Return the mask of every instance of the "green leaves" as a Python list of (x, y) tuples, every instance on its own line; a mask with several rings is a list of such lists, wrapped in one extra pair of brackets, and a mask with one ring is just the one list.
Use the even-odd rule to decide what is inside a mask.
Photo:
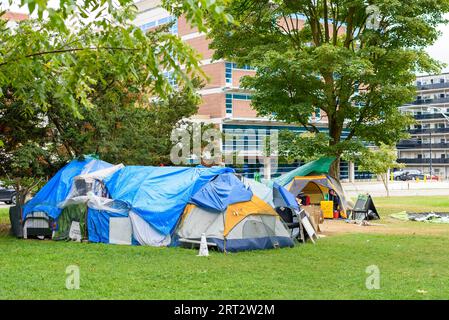
[(374, 5), (378, 25), (372, 26), (367, 25), (369, 12), (367, 2), (362, 0), (276, 1), (256, 1), (234, 0), (224, 11), (234, 16), (236, 24), (214, 24), (209, 34), (213, 40), (211, 46), (216, 49), (215, 58), (222, 58), (256, 67), (256, 76), (243, 79), (243, 87), (253, 91), (252, 105), (260, 114), (303, 126), (308, 131), (314, 134), (318, 132), (314, 111), (319, 108), (329, 130), (328, 139), (329, 147), (326, 152), (330, 155), (340, 156), (346, 151), (351, 153), (364, 146), (360, 142), (391, 145), (405, 136), (405, 129), (412, 119), (399, 113), (398, 107), (413, 100), (415, 95), (413, 84), (416, 73), (437, 72), (441, 64), (430, 58), (423, 49), (437, 40), (437, 25), (446, 22), (444, 14), (449, 12), (449, 0), (407, 1), (407, 6), (401, 1), (382, 0), (370, 1), (370, 5)]

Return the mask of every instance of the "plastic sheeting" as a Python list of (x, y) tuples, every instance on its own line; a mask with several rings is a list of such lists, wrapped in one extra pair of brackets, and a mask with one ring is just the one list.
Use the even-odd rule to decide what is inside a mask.
[(197, 192), (193, 196), (190, 202), (200, 207), (217, 212), (221, 212), (227, 209), (228, 205), (240, 202), (250, 201), (253, 195), (252, 191), (247, 188), (233, 173), (226, 173), (218, 176), (204, 186)]
[(107, 168), (112, 166), (112, 164), (99, 160), (87, 157), (83, 160), (73, 160), (56, 173), (54, 177), (47, 182), (31, 200), (24, 205), (23, 210), (23, 218), (33, 212), (46, 212), (52, 219), (57, 219), (61, 213), (62, 209), (57, 206), (62, 202), (65, 201), (71, 189), (74, 178), (79, 175)]
[(167, 235), (171, 234), (187, 203), (190, 201), (191, 197), (207, 183), (218, 175), (235, 171), (231, 168), (217, 167), (208, 168), (202, 167), (156, 167), (128, 166), (103, 179), (112, 199), (125, 202), (133, 211), (154, 228), (163, 235)]
[(262, 183), (254, 180), (255, 179), (244, 178), (243, 183), (250, 188), (254, 195), (255, 195), (267, 203), (274, 208), (275, 206), (273, 200), (273, 189)]
[(291, 194), (288, 190), (276, 183), (274, 183), (273, 187), (274, 201), (275, 207), (286, 207), (294, 209), (299, 210), (299, 206), (295, 198), (292, 193)]

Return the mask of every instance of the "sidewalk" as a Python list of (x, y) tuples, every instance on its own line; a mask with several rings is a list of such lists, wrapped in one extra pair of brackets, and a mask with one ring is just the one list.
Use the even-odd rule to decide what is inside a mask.
[[(447, 181), (442, 182), (432, 181), (425, 182), (407, 181), (389, 181), (390, 196), (430, 196), (434, 195), (445, 196), (449, 196), (449, 182)], [(342, 183), (343, 188), (349, 197), (355, 197), (361, 193), (368, 193), (373, 196), (386, 196), (386, 190), (384, 184), (380, 181), (368, 182)]]

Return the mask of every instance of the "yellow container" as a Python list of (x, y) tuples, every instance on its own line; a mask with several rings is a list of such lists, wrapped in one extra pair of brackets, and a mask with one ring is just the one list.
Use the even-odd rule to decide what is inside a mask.
[(320, 207), (323, 214), (323, 217), (327, 219), (333, 219), (333, 201), (321, 201), (320, 203)]

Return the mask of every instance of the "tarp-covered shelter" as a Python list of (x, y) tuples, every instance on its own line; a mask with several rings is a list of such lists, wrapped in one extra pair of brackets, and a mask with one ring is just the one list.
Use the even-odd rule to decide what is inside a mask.
[(63, 209), (59, 206), (66, 200), (72, 188), (73, 183), (76, 176), (93, 172), (107, 168), (112, 167), (113, 165), (103, 161), (89, 157), (86, 157), (82, 160), (74, 160), (70, 162), (56, 173), (39, 191), (33, 198), (24, 205), (22, 215), (24, 220), (30, 213), (37, 212), (43, 212), (56, 221)]
[[(88, 158), (84, 160), (74, 160), (58, 172), (25, 206), (24, 215), (33, 212), (46, 213), (54, 219), (56, 227), (53, 231), (56, 239), (67, 239), (74, 229), (79, 233), (81, 238), (87, 237), (91, 242), (160, 246), (177, 245), (179, 237), (200, 239), (203, 232), (223, 251), (233, 251), (281, 247), (293, 245), (286, 228), (271, 205), (254, 195), (250, 187), (239, 181), (232, 168), (216, 167), (154, 167), (113, 165), (96, 159)], [(78, 226), (78, 230), (72, 226)]]
[(153, 228), (163, 235), (169, 235), (173, 230), (185, 207), (193, 195), (207, 183), (218, 175), (229, 172), (233, 172), (232, 168), (214, 167), (210, 168), (202, 167), (158, 167), (136, 166), (128, 166), (105, 178), (104, 182), (112, 199), (126, 203), (130, 209)]

